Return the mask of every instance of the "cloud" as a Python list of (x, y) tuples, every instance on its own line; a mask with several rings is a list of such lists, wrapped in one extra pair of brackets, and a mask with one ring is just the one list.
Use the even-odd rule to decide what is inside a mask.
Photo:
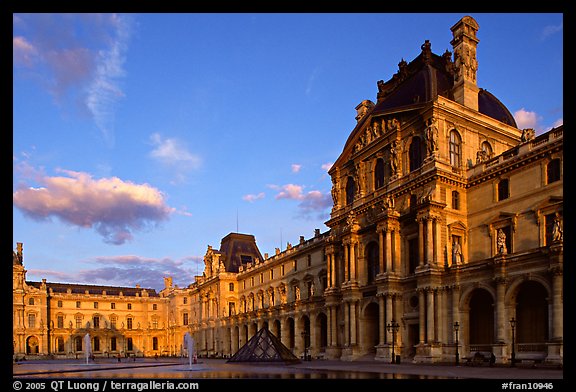
[(276, 188), (280, 191), (275, 197), (276, 200), (285, 199), (301, 200), (303, 197), (303, 186), (299, 185), (291, 184), (287, 184)]
[(202, 159), (197, 155), (190, 152), (184, 142), (175, 138), (163, 138), (159, 133), (155, 133), (150, 136), (151, 143), (154, 147), (149, 156), (159, 162), (163, 165), (169, 167), (175, 177), (177, 182), (181, 183), (186, 181), (186, 177), (190, 171), (199, 169), (202, 164)]
[(296, 173), (300, 172), (300, 171), (302, 167), (302, 165), (300, 164), (293, 164), (292, 163), (291, 168), (292, 173)]
[(553, 124), (553, 128), (557, 127), (561, 125), (563, 125), (563, 118), (559, 118), (561, 119), (557, 119)]
[(559, 32), (563, 31), (563, 21), (562, 21), (557, 25), (548, 25), (544, 27), (541, 33), (541, 40), (543, 41), (547, 39), (553, 35)]
[(131, 17), (115, 14), (85, 14), (25, 14), (13, 15), (14, 26), (13, 47), (13, 64), (15, 69), (22, 68), (35, 72), (46, 89), (60, 106), (68, 102), (75, 104), (80, 102), (85, 113), (92, 117), (108, 146), (114, 146), (114, 121), (116, 104), (125, 95), (120, 86), (121, 79), (125, 76), (124, 65), (132, 28)]
[(114, 177), (108, 178), (94, 179), (88, 173), (60, 170), (65, 176), (49, 177), (36, 172), (36, 180), (43, 186), (35, 188), (22, 183), (13, 194), (13, 204), (28, 217), (41, 221), (54, 217), (67, 224), (84, 228), (92, 228), (101, 235), (106, 243), (119, 245), (131, 240), (134, 232), (148, 228), (168, 219), (174, 209), (166, 205), (163, 194), (155, 188), (147, 184), (137, 184)]
[(316, 218), (323, 219), (328, 216), (327, 209), (332, 206), (332, 199), (330, 194), (325, 194), (318, 190), (312, 190), (305, 193), (303, 185), (288, 184), (280, 186), (274, 185), (269, 185), (269, 187), (279, 191), (275, 197), (276, 200), (286, 199), (291, 200), (297, 200), (301, 202), (297, 205), (299, 210), (298, 215), (299, 217), (310, 218), (312, 214), (317, 213)]
[(265, 197), (265, 193), (263, 192), (261, 192), (257, 194), (248, 194), (243, 196), (242, 199), (249, 202), (253, 202), (257, 200), (263, 199)]
[(325, 163), (321, 165), (321, 169), (327, 172), (330, 170), (333, 165), (333, 162), (329, 162)]
[(186, 257), (180, 260), (175, 260), (168, 258), (150, 258), (131, 255), (121, 255), (119, 256), (109, 256), (97, 257), (86, 260), (82, 263), (87, 265), (94, 264), (95, 268), (88, 268), (75, 272), (68, 273), (64, 272), (47, 270), (29, 270), (28, 274), (39, 278), (45, 278), (49, 281), (81, 283), (106, 285), (111, 286), (134, 287), (137, 283), (143, 288), (152, 288), (159, 291), (164, 287), (163, 278), (167, 276), (173, 276), (175, 284), (185, 287), (194, 281), (194, 276), (203, 270), (203, 258), (199, 256)]
[(531, 128), (536, 129), (539, 121), (539, 116), (535, 112), (524, 110), (526, 109), (522, 108), (514, 113), (513, 115), (519, 129)]

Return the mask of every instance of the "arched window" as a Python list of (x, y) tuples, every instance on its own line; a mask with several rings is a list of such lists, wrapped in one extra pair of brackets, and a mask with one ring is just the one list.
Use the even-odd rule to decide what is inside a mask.
[(548, 163), (547, 168), (547, 184), (560, 180), (560, 159), (553, 159)]
[(229, 283), (229, 291), (233, 292), (234, 290), (234, 283)]
[(491, 146), (489, 142), (485, 141), (481, 144), (481, 149), (485, 154), (485, 155), (488, 159), (492, 158), (493, 154), (493, 151)]
[(449, 144), (450, 152), (450, 162), (451, 166), (456, 167), (460, 167), (461, 165), (462, 154), (461, 153), (461, 138), (459, 134), (455, 129), (450, 132), (450, 140)]
[(409, 148), (410, 171), (413, 171), (417, 169), (421, 166), (422, 162), (421, 139), (418, 137), (413, 137), (412, 141)]
[(354, 180), (351, 176), (347, 178), (346, 189), (346, 204), (348, 205), (352, 204), (353, 200), (354, 200), (354, 196), (356, 189), (356, 185)]
[(34, 302), (34, 298), (29, 298), (28, 305), (32, 305), (36, 304)]
[(366, 248), (367, 270), (367, 280), (368, 284), (374, 283), (376, 276), (379, 272), (379, 265), (378, 261), (379, 253), (379, 248), (378, 243), (374, 242), (370, 242)]
[(376, 164), (374, 174), (374, 179), (375, 189), (377, 189), (381, 188), (384, 184), (384, 161), (382, 158), (378, 158), (376, 162)]

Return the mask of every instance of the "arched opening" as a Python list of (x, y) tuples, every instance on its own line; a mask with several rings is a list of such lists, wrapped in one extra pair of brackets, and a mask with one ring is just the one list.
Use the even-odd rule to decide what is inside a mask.
[(26, 343), (26, 353), (30, 355), (34, 355), (39, 353), (39, 341), (37, 337), (35, 336), (31, 336), (27, 338)]
[(518, 293), (516, 301), (516, 313), (517, 343), (520, 344), (524, 343), (529, 344), (543, 344), (548, 341), (548, 310), (547, 291), (540, 283), (533, 281), (528, 281), (521, 284)]
[(368, 304), (364, 310), (363, 321), (364, 330), (362, 334), (362, 345), (364, 346), (366, 353), (376, 353), (376, 347), (379, 343), (379, 308), (378, 303), (372, 302)]
[(385, 172), (384, 167), (385, 169), (384, 161), (382, 158), (378, 158), (376, 161), (375, 169), (374, 174), (374, 179), (375, 189), (377, 189), (381, 188), (384, 184), (385, 176)]
[(370, 284), (374, 283), (376, 275), (379, 273), (379, 264), (378, 260), (379, 254), (379, 246), (377, 242), (373, 241), (367, 245), (365, 252), (365, 256), (367, 265), (367, 283)]
[(272, 329), (271, 331), (276, 337), (280, 338), (281, 336), (281, 323), (279, 320), (275, 320), (272, 325)]
[(460, 134), (456, 130), (452, 130), (450, 133), (449, 149), (450, 155), (450, 162), (451, 166), (458, 168), (461, 166), (462, 158), (462, 153), (461, 148), (462, 140)]
[(356, 185), (354, 180), (351, 176), (347, 178), (346, 187), (346, 205), (348, 205), (352, 204), (354, 199), (354, 195), (356, 191)]
[(318, 347), (319, 352), (324, 352), (328, 344), (327, 337), (327, 330), (328, 322), (326, 314), (322, 313), (319, 313), (316, 319), (316, 331), (317, 341), (316, 343)]
[(471, 295), (469, 306), (469, 337), (470, 351), (491, 351), (491, 347), (494, 340), (494, 302), (491, 294), (487, 291), (483, 289), (475, 289)]
[(301, 332), (302, 342), (302, 347), (305, 354), (307, 350), (310, 346), (311, 341), (310, 340), (311, 335), (310, 332), (310, 320), (308, 316), (304, 315), (301, 320), (302, 326)]
[(288, 338), (287, 340), (288, 346), (292, 352), (294, 352), (295, 346), (295, 323), (293, 318), (288, 318), (286, 322), (287, 322), (288, 330)]

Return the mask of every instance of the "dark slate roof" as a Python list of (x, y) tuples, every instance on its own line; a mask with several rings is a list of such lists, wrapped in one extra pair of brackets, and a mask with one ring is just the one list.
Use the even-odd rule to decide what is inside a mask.
[(256, 244), (255, 237), (252, 235), (237, 233), (230, 233), (221, 240), (220, 250), (219, 252), (225, 256), (224, 262), (227, 272), (238, 272), (240, 266), (247, 263), (241, 259), (243, 255), (245, 259), (251, 259), (251, 263), (257, 258), (263, 262), (263, 258)]
[[(155, 289), (147, 288), (125, 287), (81, 284), (53, 283), (47, 282), (46, 287), (56, 293), (67, 293), (69, 288), (73, 294), (83, 294), (87, 291), (92, 295), (102, 295), (102, 291), (106, 291), (106, 295), (117, 296), (122, 292), (124, 296), (132, 297), (136, 297), (137, 293), (141, 293), (144, 289), (150, 297), (158, 297), (159, 295)], [(27, 281), (26, 284), (39, 289), (43, 282)]]

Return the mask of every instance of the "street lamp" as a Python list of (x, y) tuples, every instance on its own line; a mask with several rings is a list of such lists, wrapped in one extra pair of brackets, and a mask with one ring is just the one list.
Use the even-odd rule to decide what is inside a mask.
[(389, 333), (392, 333), (392, 356), (391, 363), (394, 364), (396, 363), (395, 352), (395, 347), (396, 333), (397, 333), (399, 329), (399, 325), (394, 319), (387, 325), (387, 329)]
[(456, 349), (455, 358), (455, 362), (456, 366), (459, 366), (459, 343), (458, 336), (459, 328), (460, 326), (458, 321), (457, 321), (455, 322), (454, 322), (453, 326), (455, 334), (455, 345)]
[(511, 361), (511, 366), (514, 367), (515, 365), (515, 332), (516, 322), (517, 322), (513, 316), (509, 321), (511, 326), (512, 332), (512, 342)]

